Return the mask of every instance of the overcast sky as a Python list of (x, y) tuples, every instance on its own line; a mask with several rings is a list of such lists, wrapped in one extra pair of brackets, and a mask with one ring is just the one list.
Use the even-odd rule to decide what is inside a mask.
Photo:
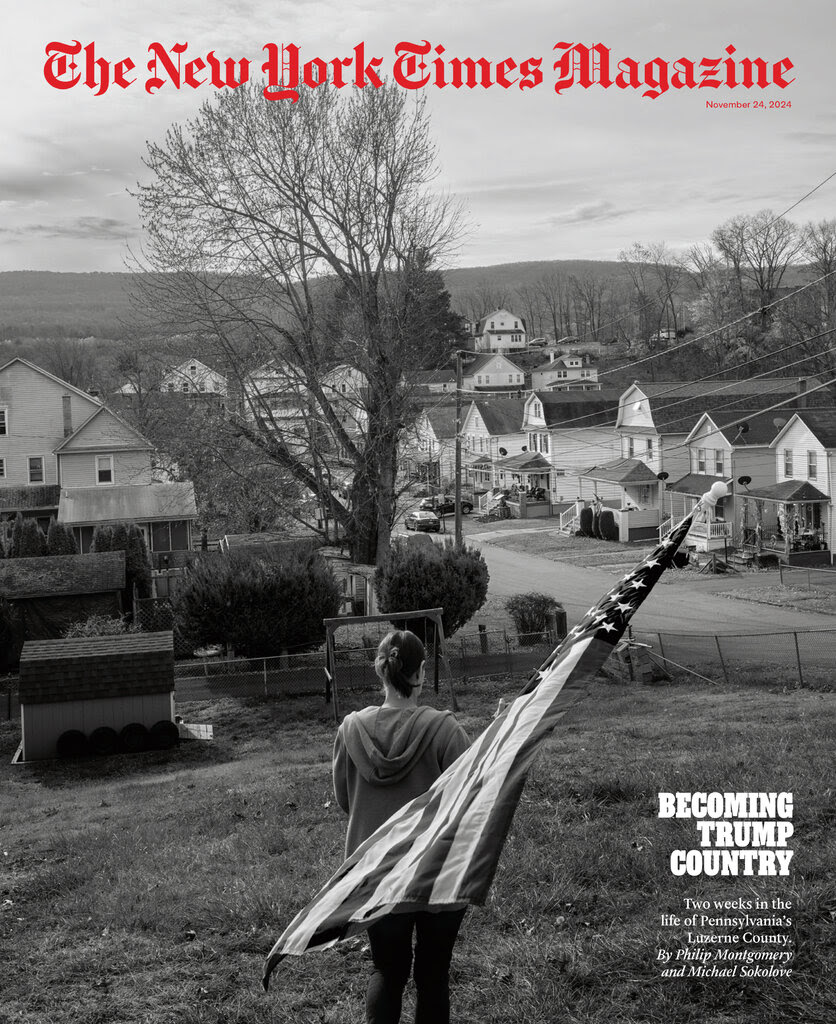
[[(247, 57), (260, 67), (264, 43), (298, 43), (304, 59), (348, 56), (359, 41), (391, 67), (396, 43), (406, 40), (445, 46), (445, 57), (484, 57), (495, 62), (542, 57), (543, 83), (532, 90), (426, 88), (439, 148), (442, 185), (465, 201), (472, 227), (455, 261), (461, 267), (541, 259), (612, 259), (634, 242), (665, 242), (675, 250), (707, 239), (712, 229), (732, 216), (768, 208), (779, 214), (836, 169), (836, 118), (832, 51), (836, 12), (830, 0), (707, 0), (686, 4), (676, 0), (596, 0), (583, 7), (575, 0), (521, 0), (374, 4), (367, 0), (298, 0), (293, 5), (255, 0), (151, 0), (124, 6), (108, 0), (37, 0), (4, 12), (2, 136), (0, 155), (0, 270), (123, 270), (127, 246), (141, 241), (135, 203), (126, 192), (142, 177), (145, 140), (160, 140), (171, 122), (186, 120), (215, 89), (145, 91), (149, 43), (189, 43), (188, 56)], [(652, 101), (635, 90), (572, 87), (556, 94), (553, 45), (557, 42), (606, 44), (617, 58), (722, 58), (729, 43), (743, 56), (792, 60), (794, 83), (786, 89), (675, 89)], [(97, 96), (82, 84), (59, 92), (44, 80), (45, 45), (52, 41), (95, 43), (97, 56), (116, 61), (129, 56), (137, 66), (135, 85)], [(799, 222), (836, 217), (836, 177), (789, 215)], [(706, 101), (764, 101), (767, 109), (707, 109)], [(768, 109), (770, 100), (790, 100), (792, 108)]]

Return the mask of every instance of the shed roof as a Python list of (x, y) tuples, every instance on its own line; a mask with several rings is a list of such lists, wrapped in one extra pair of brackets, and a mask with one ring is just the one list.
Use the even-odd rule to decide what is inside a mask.
[(540, 453), (526, 452), (495, 461), (497, 469), (508, 470), (524, 473), (529, 472), (540, 472), (551, 470), (551, 463)]
[(701, 496), (710, 490), (711, 486), (718, 481), (726, 482), (731, 493), (734, 485), (729, 481), (723, 481), (722, 477), (696, 473), (691, 473), (667, 485), (666, 490), (690, 495)]
[(0, 511), (9, 510), (13, 511), (22, 510), (52, 509), (58, 507), (61, 487), (57, 484), (13, 487), (0, 487)]
[(807, 502), (829, 502), (830, 498), (808, 481), (788, 480), (776, 484), (761, 486), (753, 485), (747, 491), (747, 497), (763, 499), (784, 503)]
[(12, 600), (56, 596), (72, 596), (120, 591), (125, 587), (125, 553), (121, 551), (81, 554), (5, 559), (0, 562), (0, 593)]
[(590, 468), (581, 472), (579, 476), (598, 481), (610, 482), (620, 484), (637, 484), (658, 483), (658, 478), (648, 466), (642, 460), (627, 458), (619, 458)]
[(88, 525), (125, 521), (159, 521), (192, 520), (197, 517), (193, 484), (189, 482), (155, 483), (144, 485), (131, 485), (99, 486), (64, 489), (61, 493), (58, 515), (59, 521), (77, 525)]

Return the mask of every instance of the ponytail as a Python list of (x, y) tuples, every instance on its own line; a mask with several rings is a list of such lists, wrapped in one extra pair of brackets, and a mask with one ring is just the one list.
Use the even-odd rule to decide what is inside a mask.
[(408, 630), (402, 631), (397, 630), (388, 634), (380, 643), (375, 660), (375, 672), (381, 680), (389, 683), (401, 696), (410, 697), (413, 687), (412, 682), (425, 658), (425, 649), (423, 644), (415, 634)]

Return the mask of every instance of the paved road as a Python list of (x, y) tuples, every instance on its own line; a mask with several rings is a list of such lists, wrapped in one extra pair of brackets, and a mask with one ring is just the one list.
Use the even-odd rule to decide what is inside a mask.
[[(789, 610), (762, 604), (731, 600), (709, 590), (711, 580), (697, 583), (659, 583), (633, 618), (633, 627), (638, 630), (684, 634), (705, 633), (733, 634), (768, 633), (785, 630), (836, 629), (836, 616)], [(556, 562), (535, 555), (504, 550), (471, 534), (467, 542), (478, 544), (489, 567), (491, 596), (501, 598), (517, 593), (536, 590), (552, 594), (565, 606), (570, 627), (611, 588), (617, 577), (606, 571)]]

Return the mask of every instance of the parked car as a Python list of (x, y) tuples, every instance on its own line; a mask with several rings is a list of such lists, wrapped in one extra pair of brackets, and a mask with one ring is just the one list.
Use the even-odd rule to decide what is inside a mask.
[(422, 509), (418, 509), (410, 512), (405, 516), (404, 523), (406, 530), (412, 529), (417, 531), (434, 532), (440, 532), (440, 521), (438, 517), (434, 512)]
[[(422, 499), (418, 509), (434, 511), (437, 515), (453, 513), (455, 509), (455, 499), (453, 495), (444, 495)], [(461, 503), (462, 514), (469, 514), (473, 511), (474, 505), (472, 500), (467, 498), (462, 498)]]

